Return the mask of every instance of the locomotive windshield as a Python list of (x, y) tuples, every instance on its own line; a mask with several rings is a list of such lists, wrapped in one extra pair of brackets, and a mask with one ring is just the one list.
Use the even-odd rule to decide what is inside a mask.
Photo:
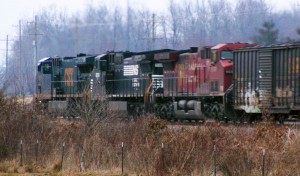
[(233, 58), (233, 52), (231, 51), (221, 51), (221, 59), (224, 60), (232, 60)]

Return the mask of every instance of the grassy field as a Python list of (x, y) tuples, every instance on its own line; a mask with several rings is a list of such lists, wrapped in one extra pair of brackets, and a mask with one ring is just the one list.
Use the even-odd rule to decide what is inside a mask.
[[(129, 119), (113, 113), (103, 111), (105, 102), (101, 102), (96, 106), (86, 102), (76, 107), (81, 110), (80, 115), (81, 119), (71, 120), (54, 118), (37, 106), (28, 106), (24, 107), (14, 98), (7, 99), (1, 94), (0, 99), (0, 174), (5, 175), (122, 175), (122, 155), (123, 153), (123, 175), (213, 175), (214, 169), (218, 176), (227, 175), (240, 175), (245, 176), (262, 175), (263, 170), (266, 175), (284, 176), (289, 175), (300, 175), (300, 134), (298, 130), (282, 126), (278, 127), (271, 124), (263, 124), (250, 128), (225, 127), (219, 124), (197, 127), (183, 127), (169, 128), (168, 123), (151, 115), (146, 115), (136, 119)], [(265, 148), (264, 162), (262, 152)], [(122, 152), (122, 141), (125, 145)], [(22, 141), (22, 156), (21, 153), (21, 139)]]

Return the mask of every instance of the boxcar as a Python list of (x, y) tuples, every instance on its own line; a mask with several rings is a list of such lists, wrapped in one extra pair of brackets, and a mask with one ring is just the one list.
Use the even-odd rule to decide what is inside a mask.
[(299, 95), (300, 91), (299, 61), (300, 53), (300, 43), (294, 43), (292, 44), (281, 44), (266, 46), (261, 46), (241, 49), (234, 51), (234, 109), (238, 111), (243, 111), (249, 114), (259, 114), (266, 113), (272, 115), (276, 118), (283, 120), (299, 114), (300, 106), (300, 99)]

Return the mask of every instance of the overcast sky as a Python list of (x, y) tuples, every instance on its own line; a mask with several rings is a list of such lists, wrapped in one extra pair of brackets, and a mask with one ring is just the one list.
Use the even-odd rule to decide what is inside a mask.
[[(1, 26), (0, 31), (0, 64), (2, 59), (1, 58), (5, 57), (5, 43), (6, 35), (9, 35), (9, 38), (13, 38), (17, 33), (18, 29), (17, 27), (19, 19), (24, 19), (24, 17), (34, 20), (34, 15), (39, 11), (44, 8), (54, 5), (60, 9), (64, 9), (70, 14), (76, 11), (79, 11), (85, 7), (86, 3), (99, 4), (109, 4), (113, 6), (117, 5), (122, 7), (126, 7), (128, 2), (132, 6), (138, 8), (147, 8), (154, 12), (161, 12), (167, 8), (169, 0), (4, 0), (1, 2), (0, 11), (1, 14), (0, 17)], [(276, 10), (289, 10), (292, 6), (299, 5), (300, 7), (300, 0), (265, 0)], [(186, 1), (174, 0), (181, 3)], [(239, 0), (230, 0), (233, 2)]]

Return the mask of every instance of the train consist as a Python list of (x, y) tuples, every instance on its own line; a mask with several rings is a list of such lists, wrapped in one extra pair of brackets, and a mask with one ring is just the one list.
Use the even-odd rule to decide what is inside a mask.
[(109, 52), (99, 55), (92, 55), (80, 54), (75, 57), (52, 57), (41, 59), (38, 65), (37, 82), (37, 100), (46, 104), (49, 110), (70, 108), (70, 102), (79, 101), (87, 92), (93, 102), (105, 97), (108, 101), (108, 109), (126, 112), (132, 115), (137, 115), (147, 112), (154, 112), (162, 118), (178, 120), (182, 119), (189, 120), (203, 120), (210, 118), (221, 120), (250, 120), (259, 119), (264, 112), (270, 114), (282, 122), (292, 116), (297, 118), (300, 108), (300, 87), (299, 66), (300, 44), (288, 44), (264, 46), (257, 46), (253, 44), (241, 43), (228, 43), (212, 46), (195, 47), (185, 50), (174, 50), (168, 49), (139, 52)]

